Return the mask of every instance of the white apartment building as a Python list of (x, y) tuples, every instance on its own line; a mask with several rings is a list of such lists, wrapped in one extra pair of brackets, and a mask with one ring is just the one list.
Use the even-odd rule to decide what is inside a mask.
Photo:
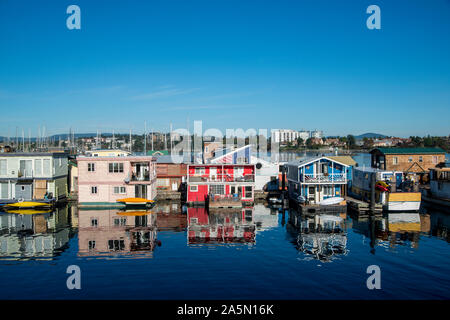
[(271, 141), (274, 143), (285, 144), (291, 142), (295, 142), (298, 138), (302, 138), (304, 142), (309, 138), (323, 138), (323, 131), (316, 130), (312, 131), (308, 131), (304, 130), (300, 131), (289, 129), (271, 129)]

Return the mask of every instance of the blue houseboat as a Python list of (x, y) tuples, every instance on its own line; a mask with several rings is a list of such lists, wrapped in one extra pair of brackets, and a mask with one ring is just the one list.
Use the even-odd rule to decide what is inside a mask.
[(289, 198), (300, 203), (318, 204), (326, 199), (338, 197), (343, 198), (347, 195), (347, 185), (349, 178), (348, 172), (351, 166), (338, 161), (329, 157), (322, 156), (320, 157), (308, 158), (286, 164), (288, 185)]

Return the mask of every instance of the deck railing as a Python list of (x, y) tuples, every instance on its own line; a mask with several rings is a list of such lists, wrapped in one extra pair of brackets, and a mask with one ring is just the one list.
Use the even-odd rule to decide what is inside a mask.
[(249, 182), (253, 182), (255, 181), (255, 177), (253, 174), (249, 175), (238, 176), (238, 177), (228, 175), (216, 174), (218, 175), (206, 176), (195, 175), (193, 176), (188, 176), (188, 182), (244, 182), (242, 183)]
[(346, 182), (346, 175), (342, 173), (335, 173), (331, 174), (301, 174), (300, 177), (300, 181), (306, 183), (325, 183), (342, 182)]

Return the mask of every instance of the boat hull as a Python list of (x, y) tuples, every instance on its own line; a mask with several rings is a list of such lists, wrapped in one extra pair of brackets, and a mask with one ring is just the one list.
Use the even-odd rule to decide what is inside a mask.
[(396, 193), (389, 193), (387, 197), (386, 203), (384, 206), (385, 211), (390, 212), (418, 212), (420, 208), (421, 200), (421, 192), (398, 192)]

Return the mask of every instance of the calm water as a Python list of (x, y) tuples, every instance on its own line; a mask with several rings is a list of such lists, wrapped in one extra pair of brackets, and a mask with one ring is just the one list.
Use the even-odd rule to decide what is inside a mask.
[[(391, 214), (375, 220), (353, 218), (349, 216), (300, 217), (296, 219), (295, 210), (272, 208), (260, 204), (242, 211), (207, 213), (203, 208), (183, 208), (177, 203), (159, 204), (149, 213), (108, 210), (79, 210), (74, 206), (67, 206), (54, 212), (25, 215), (14, 213), (0, 213), (0, 299), (450, 299), (450, 213), (435, 209), (423, 207), (420, 214)], [(381, 267), (381, 290), (367, 290), (367, 267), (374, 264)], [(78, 265), (81, 269), (81, 290), (67, 290), (68, 265)], [(370, 164), (370, 155), (360, 154), (354, 157), (360, 166)]]
[[(450, 299), (450, 248), (449, 241), (450, 215), (424, 208), (420, 215), (390, 215), (374, 221), (353, 219), (348, 216), (324, 216), (317, 219), (300, 217), (294, 227), (294, 211), (266, 207), (262, 204), (242, 211), (208, 213), (202, 208), (183, 208), (177, 203), (158, 204), (150, 213), (109, 210), (79, 210), (75, 207), (64, 207), (53, 212), (24, 215), (16, 213), (0, 213), (0, 299), (253, 299)], [(367, 290), (366, 285), (366, 268), (373, 263), (381, 267), (381, 290)], [(76, 264), (81, 268), (81, 290), (68, 290), (66, 286), (66, 267)]]

